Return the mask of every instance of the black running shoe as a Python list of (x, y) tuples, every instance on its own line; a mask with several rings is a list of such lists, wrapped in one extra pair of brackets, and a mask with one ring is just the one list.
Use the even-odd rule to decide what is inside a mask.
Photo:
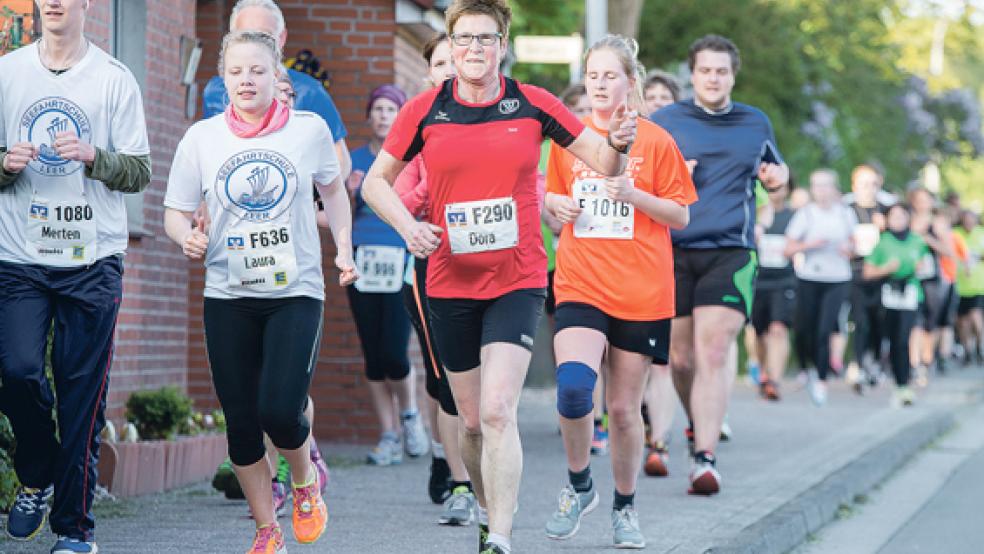
[(447, 461), (443, 458), (435, 458), (432, 458), (428, 488), (429, 495), (434, 504), (441, 504), (451, 495), (450, 482), (450, 470)]

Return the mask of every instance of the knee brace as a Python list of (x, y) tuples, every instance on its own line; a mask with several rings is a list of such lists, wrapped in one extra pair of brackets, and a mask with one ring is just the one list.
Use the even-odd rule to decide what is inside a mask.
[(561, 416), (570, 419), (576, 419), (590, 414), (593, 409), (592, 395), (597, 378), (596, 372), (587, 365), (580, 362), (564, 362), (558, 366), (556, 372), (557, 388), (557, 409)]

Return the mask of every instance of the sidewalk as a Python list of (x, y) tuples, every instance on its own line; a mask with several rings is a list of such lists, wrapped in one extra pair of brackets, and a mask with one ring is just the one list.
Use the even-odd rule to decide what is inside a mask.
[[(729, 415), (735, 438), (719, 448), (719, 468), (723, 476), (722, 494), (709, 498), (686, 495), (688, 463), (682, 433), (682, 412), (678, 416), (671, 445), (671, 477), (660, 479), (641, 477), (636, 499), (650, 552), (783, 552), (805, 539), (806, 535), (833, 518), (839, 504), (869, 489), (918, 449), (952, 425), (950, 410), (979, 399), (984, 385), (984, 370), (955, 370), (923, 391), (915, 408), (900, 410), (889, 409), (888, 388), (884, 386), (865, 397), (857, 397), (841, 383), (832, 384), (828, 406), (816, 409), (794, 383), (784, 383), (784, 400), (776, 405), (761, 401), (750, 387), (737, 385)], [(430, 503), (425, 492), (430, 457), (387, 469), (363, 465), (364, 448), (324, 446), (333, 468), (329, 496), (330, 523), (326, 534), (316, 546), (302, 546), (290, 541), (290, 552), (368, 553), (389, 552), (467, 553), (476, 551), (477, 528), (444, 528), (434, 523), (441, 508)], [(230, 501), (203, 485), (168, 494), (97, 505), (97, 536), (101, 552), (244, 553), (252, 536), (252, 522), (246, 518), (246, 503)], [(520, 417), (525, 456), (525, 466), (513, 541), (516, 553), (569, 552), (598, 552), (611, 548), (610, 510), (612, 485), (608, 456), (592, 458), (594, 480), (603, 499), (599, 509), (584, 519), (579, 534), (567, 542), (546, 540), (541, 527), (556, 505), (555, 498), (567, 475), (551, 390), (526, 389), (521, 403)], [(0, 553), (47, 552), (53, 541), (49, 533), (36, 542), (25, 544), (1, 541)]]

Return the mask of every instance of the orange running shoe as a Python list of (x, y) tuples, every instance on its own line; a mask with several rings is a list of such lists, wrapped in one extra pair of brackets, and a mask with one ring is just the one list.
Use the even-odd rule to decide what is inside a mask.
[(247, 554), (283, 554), (287, 552), (284, 537), (281, 527), (277, 523), (273, 523), (257, 528), (253, 544)]
[(665, 443), (658, 441), (652, 446), (647, 455), (644, 466), (645, 475), (656, 477), (664, 477), (668, 475), (668, 452)]
[(328, 515), (327, 508), (320, 491), (316, 470), (312, 470), (314, 477), (304, 486), (292, 485), (293, 491), (293, 508), (292, 525), (295, 538), (299, 543), (307, 544), (316, 542), (324, 531), (327, 523)]

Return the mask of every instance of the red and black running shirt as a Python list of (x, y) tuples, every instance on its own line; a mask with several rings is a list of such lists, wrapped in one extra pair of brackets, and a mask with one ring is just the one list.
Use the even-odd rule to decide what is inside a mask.
[[(420, 153), (426, 168), (431, 209), (428, 217), (431, 223), (444, 229), (441, 245), (430, 257), (427, 281), (428, 295), (439, 298), (493, 299), (518, 289), (545, 287), (547, 261), (541, 235), (537, 175), (541, 144), (545, 137), (566, 148), (584, 131), (584, 125), (554, 96), (543, 89), (502, 77), (499, 97), (487, 103), (475, 104), (464, 101), (458, 95), (458, 78), (447, 80), (442, 86), (415, 96), (401, 110), (382, 148), (393, 156), (407, 162)], [(444, 207), (453, 203), (492, 199), (512, 196), (516, 203), (518, 234), (517, 246), (508, 249), (452, 255), (448, 238)]]

